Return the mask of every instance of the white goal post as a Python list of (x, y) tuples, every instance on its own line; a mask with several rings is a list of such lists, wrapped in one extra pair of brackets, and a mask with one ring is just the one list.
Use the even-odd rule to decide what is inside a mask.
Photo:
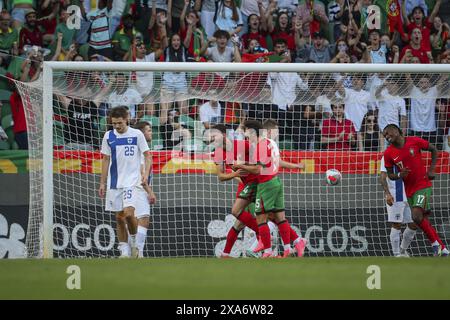
[[(53, 229), (54, 217), (53, 154), (53, 134), (54, 78), (55, 73), (70, 72), (88, 72), (92, 71), (111, 72), (180, 72), (191, 72), (195, 73), (204, 72), (224, 72), (257, 73), (282, 72), (308, 74), (323, 74), (344, 73), (373, 74), (377, 73), (396, 74), (450, 74), (450, 65), (396, 64), (377, 65), (373, 64), (330, 64), (262, 63), (168, 63), (158, 62), (154, 63), (138, 62), (44, 62), (43, 68), (42, 89), (42, 174), (42, 208), (43, 218), (41, 227), (42, 233), (42, 239), (43, 258), (53, 258), (54, 249)], [(448, 203), (450, 190), (447, 183), (441, 184), (445, 189), (440, 192), (441, 200)], [(449, 97), (448, 87), (442, 96)], [(22, 90), (21, 95), (27, 92)]]

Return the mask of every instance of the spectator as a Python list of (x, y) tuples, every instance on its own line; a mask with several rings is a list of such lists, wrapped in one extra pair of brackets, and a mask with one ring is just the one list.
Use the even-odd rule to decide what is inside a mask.
[(38, 7), (37, 11), (40, 18), (37, 20), (40, 26), (43, 30), (43, 42), (45, 46), (53, 41), (55, 33), (57, 33), (56, 28), (58, 21), (57, 22), (58, 13), (60, 17), (60, 10), (64, 7), (63, 3), (56, 0), (45, 0), (41, 2), (40, 8)]
[(366, 62), (376, 64), (386, 64), (387, 60), (386, 56), (387, 56), (388, 49), (385, 44), (381, 44), (381, 35), (380, 30), (374, 29), (369, 31), (369, 41), (370, 45), (367, 48), (364, 53), (366, 57)]
[(361, 133), (363, 138), (359, 142), (359, 151), (369, 151), (374, 152), (379, 151), (379, 147), (380, 131), (377, 123), (377, 119), (374, 112), (371, 109), (365, 116), (362, 123)]
[(28, 142), (26, 121), (24, 109), (21, 97), (17, 90), (12, 93), (10, 97), (10, 101), (12, 116), (14, 124), (13, 127), (13, 131), (15, 136), (15, 140), (19, 148), (19, 149), (28, 150)]
[(251, 40), (255, 40), (258, 41), (259, 45), (263, 47), (263, 48), (267, 48), (267, 43), (266, 38), (267, 34), (266, 30), (267, 28), (265, 19), (264, 15), (259, 16), (255, 14), (248, 15), (247, 24), (247, 30), (249, 31), (242, 36), (242, 40), (244, 48), (248, 48)]
[(126, 55), (130, 49), (135, 37), (138, 36), (143, 37), (137, 34), (134, 25), (133, 17), (129, 14), (127, 14), (122, 17), (122, 21), (123, 27), (116, 31), (112, 39), (113, 49), (113, 57), (115, 61), (124, 61)]
[(18, 55), (18, 52), (14, 52), (14, 47), (18, 47), (17, 40), (18, 42), (18, 34), (17, 29), (11, 28), (11, 17), (9, 13), (4, 10), (0, 15), (0, 53), (5, 54), (5, 58), (9, 55)]
[(249, 21), (250, 16), (255, 15), (259, 18), (265, 16), (266, 11), (269, 6), (269, 0), (241, 0), (241, 7), (240, 7), (243, 23), (244, 21), (243, 27), (240, 34), (241, 36), (249, 32)]
[(432, 80), (430, 75), (421, 75), (413, 84), (413, 81), (410, 74), (406, 74), (406, 78), (407, 82), (412, 89), (410, 94), (411, 98), (410, 125), (411, 134), (422, 138), (429, 141), (430, 143), (435, 144), (437, 140), (436, 114), (437, 108), (436, 100), (444, 89), (446, 84), (448, 90), (448, 75), (442, 75), (438, 80), (435, 85), (432, 85)]
[(185, 6), (181, 14), (180, 29), (180, 35), (184, 45), (188, 50), (189, 54), (197, 61), (199, 61), (201, 57), (201, 49), (204, 45), (207, 40), (205, 32), (203, 28), (200, 23), (200, 17), (198, 11), (190, 11), (186, 17), (186, 12), (190, 1), (186, 0)]
[(160, 49), (164, 50), (169, 44), (167, 34), (168, 36), (167, 28), (169, 28), (168, 22), (171, 17), (165, 14), (167, 13), (163, 12), (156, 13), (156, 9), (152, 8), (152, 17), (149, 22), (148, 29), (150, 36), (151, 47), (151, 51), (154, 51)]
[(208, 39), (212, 37), (216, 29), (215, 22), (214, 24), (214, 19), (216, 8), (216, 0), (202, 0), (201, 3), (201, 25), (204, 27), (206, 35)]
[(209, 100), (211, 101), (206, 102), (200, 106), (199, 112), (200, 114), (200, 121), (202, 122), (206, 129), (210, 129), (211, 125), (222, 123), (222, 110), (221, 105), (218, 101), (214, 100)]
[(98, 107), (94, 101), (90, 100), (77, 98), (66, 100), (58, 96), (59, 100), (65, 108), (67, 113), (67, 120), (64, 131), (65, 137), (65, 149), (82, 150), (91, 150), (98, 149), (99, 145), (97, 135), (98, 111)]
[(277, 20), (274, 26), (273, 22), (273, 18), (272, 13), (277, 9), (272, 7), (272, 8), (268, 10), (266, 15), (268, 31), (270, 33), (273, 44), (278, 39), (282, 39), (287, 43), (287, 47), (290, 51), (294, 51), (296, 47), (295, 35), (292, 30), (291, 22), (287, 13), (285, 12), (278, 13)]
[(313, 37), (315, 33), (320, 32), (324, 27), (328, 25), (329, 21), (327, 16), (325, 12), (325, 7), (323, 3), (318, 0), (307, 1), (303, 0), (298, 6), (297, 11), (297, 18), (302, 22), (303, 28), (303, 38)]
[(330, 62), (331, 63), (351, 63), (351, 59), (349, 53), (349, 47), (347, 43), (344, 39), (339, 39), (341, 40), (338, 40), (335, 47), (336, 51), (335, 56)]
[[(267, 79), (267, 84), (271, 87), (272, 97), (271, 114), (264, 117), (273, 119), (278, 122), (280, 129), (280, 137), (282, 140), (285, 134), (290, 135), (292, 128), (292, 124), (290, 123), (295, 116), (299, 116), (293, 110), (293, 105), (297, 96), (297, 88), (301, 90), (307, 90), (308, 86), (307, 81), (304, 81), (297, 73), (289, 72), (282, 73), (280, 72), (275, 73), (271, 71)], [(283, 39), (278, 39), (275, 43), (274, 50), (276, 54), (283, 56), (281, 63), (290, 63), (291, 59), (290, 52), (287, 48), (286, 43)]]
[(303, 62), (306, 61), (313, 61), (316, 63), (329, 63), (332, 59), (333, 54), (335, 50), (335, 45), (329, 45), (327, 41), (324, 38), (323, 32), (315, 32), (312, 38), (313, 43), (312, 45), (306, 44), (301, 45), (298, 52), (299, 60)]
[[(157, 14), (162, 14), (166, 17), (168, 17), (167, 25), (169, 29), (171, 29), (172, 23), (171, 9), (172, 7), (172, 0), (134, 0), (134, 10), (135, 24), (136, 28), (144, 37), (144, 42), (148, 43), (152, 40), (151, 37), (154, 36), (151, 31), (158, 31), (154, 28), (157, 21)], [(163, 49), (164, 46), (157, 47)], [(159, 27), (156, 25), (157, 29)]]
[(11, 14), (13, 21), (13, 28), (19, 30), (21, 27), (26, 21), (26, 15), (28, 11), (29, 10), (33, 9), (33, 1), (31, 0), (13, 0), (12, 3), (13, 8), (11, 12)]
[(439, 99), (437, 102), (439, 112), (438, 127), (438, 144), (442, 143), (442, 150), (446, 151), (450, 153), (450, 99)]
[(323, 121), (322, 127), (322, 131), (321, 142), (327, 150), (351, 150), (352, 146), (356, 144), (356, 134), (354, 126), (351, 120), (345, 119), (344, 106), (340, 104), (332, 104), (332, 110), (333, 114), (331, 118)]
[(159, 129), (163, 140), (165, 150), (169, 150), (172, 149), (181, 151), (182, 150), (186, 150), (186, 147), (190, 144), (192, 136), (191, 132), (186, 128), (184, 123), (180, 121), (179, 116), (176, 111), (171, 111), (168, 117), (167, 123), (162, 124)]
[(36, 15), (36, 11), (33, 9), (27, 9), (25, 13), (25, 17), (26, 21), (21, 30), (20, 29), (19, 42), (19, 48), (23, 54), (26, 50), (25, 46), (34, 46), (43, 47), (43, 32), (36, 20), (37, 16)]
[[(391, 77), (385, 78), (383, 83), (377, 87), (375, 94), (376, 100), (376, 105), (378, 112), (378, 124), (381, 131), (389, 124), (394, 124), (401, 128), (404, 135), (407, 135), (407, 117), (405, 99), (399, 96), (400, 88), (400, 83), (405, 81), (399, 77)], [(381, 150), (385, 150), (386, 145), (385, 140), (381, 135), (380, 138), (380, 142)]]
[(55, 33), (53, 39), (53, 43), (55, 47), (57, 40), (58, 34), (62, 33), (61, 53), (66, 56), (72, 44), (74, 44), (76, 29), (71, 29), (67, 26), (67, 22), (69, 15), (67, 11), (67, 7), (61, 6), (60, 13), (60, 23), (58, 23), (55, 29)]
[[(177, 101), (180, 114), (188, 114), (189, 108), (186, 99), (186, 95), (188, 92), (187, 76), (185, 72), (164, 72), (163, 77), (161, 91), (161, 95), (162, 107), (166, 112), (169, 106), (167, 102), (172, 101)], [(160, 60), (168, 62), (189, 62), (193, 59), (190, 57), (188, 52), (181, 42), (181, 37), (177, 34), (173, 34), (169, 40), (170, 45), (165, 50)]]
[(420, 62), (425, 64), (432, 63), (433, 60), (431, 52), (423, 43), (422, 39), (422, 32), (419, 28), (415, 28), (412, 32), (411, 39), (410, 43), (402, 49), (400, 56), (400, 63), (412, 63), (411, 59), (414, 57), (419, 58)]
[(316, 111), (315, 106), (311, 105), (303, 105), (301, 106), (294, 106), (295, 109), (300, 109), (297, 107), (301, 107), (300, 110), (296, 110), (293, 112), (298, 112), (300, 116), (299, 119), (293, 121), (293, 129), (292, 138), (296, 149), (305, 150), (312, 150), (315, 148), (314, 145), (316, 139), (320, 134), (319, 128), (320, 122), (322, 118), (322, 112)]
[(328, 14), (329, 26), (330, 41), (333, 43), (337, 41), (341, 36), (342, 33), (341, 28), (341, 24), (342, 16), (344, 12), (344, 6), (345, 0), (332, 0), (328, 2), (327, 9)]
[(433, 57), (437, 58), (439, 54), (440, 54), (446, 50), (446, 46), (449, 38), (450, 26), (446, 23), (442, 23), (441, 17), (435, 17), (431, 34), (430, 39), (432, 47), (432, 51)]
[(96, 53), (111, 59), (113, 58), (112, 46), (111, 45), (110, 24), (109, 19), (112, 6), (112, 0), (99, 0), (98, 5), (98, 9), (90, 11), (87, 15), (87, 19), (91, 22), (90, 34), (89, 39), (89, 46), (88, 55), (91, 56)]
[[(361, 127), (364, 117), (369, 110), (371, 100), (371, 96), (369, 92), (363, 89), (365, 85), (366, 79), (366, 75), (353, 75), (352, 78), (352, 88), (344, 88), (343, 84), (341, 79), (339, 87), (337, 94), (335, 95), (339, 98), (343, 98), (345, 105), (345, 118), (349, 120), (354, 124), (356, 132), (358, 133), (357, 138), (358, 142), (362, 140)], [(362, 146), (359, 142), (357, 146)]]
[[(414, 38), (413, 32), (417, 27), (421, 32), (423, 43), (424, 50), (431, 51), (430, 34), (433, 26), (434, 18), (436, 17), (440, 7), (442, 0), (437, 0), (432, 12), (429, 17), (426, 17), (424, 10), (421, 6), (417, 6), (413, 8), (412, 14), (409, 18), (405, 12), (403, 12), (404, 20), (407, 25), (407, 30), (410, 37)], [(406, 6), (402, 7), (405, 9)]]
[(142, 103), (142, 98), (140, 94), (134, 89), (129, 86), (129, 82), (127, 76), (122, 73), (117, 73), (116, 76), (112, 76), (111, 82), (113, 87), (113, 92), (109, 95), (108, 100), (109, 105), (110, 103), (110, 109), (119, 106), (123, 106), (127, 107), (130, 113), (130, 119), (136, 119), (137, 105)]
[(219, 0), (217, 9), (214, 21), (218, 29), (227, 31), (231, 36), (238, 35), (242, 29), (243, 25), (242, 15), (240, 9), (236, 5), (235, 0)]
[[(148, 95), (149, 95), (153, 88), (154, 82), (154, 76), (153, 72), (139, 71), (136, 74), (136, 88), (143, 98)], [(153, 62), (158, 61), (162, 54), (164, 50), (158, 50), (154, 52), (147, 54), (147, 50), (145, 45), (143, 42), (137, 41), (135, 45), (136, 47), (136, 62)]]

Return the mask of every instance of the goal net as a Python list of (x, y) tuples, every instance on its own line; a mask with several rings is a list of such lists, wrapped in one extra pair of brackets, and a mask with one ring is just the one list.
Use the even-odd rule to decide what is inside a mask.
[[(380, 131), (389, 123), (396, 123), (408, 135), (420, 136), (436, 145), (439, 151), (433, 190), (431, 221), (446, 244), (450, 241), (450, 205), (448, 132), (450, 107), (449, 66), (437, 65), (336, 65), (248, 63), (239, 64), (191, 63), (45, 63), (43, 78), (31, 83), (15, 82), (26, 112), (30, 153), (30, 208), (26, 244), (28, 257), (113, 257), (119, 255), (115, 215), (105, 211), (104, 200), (98, 196), (101, 167), (101, 139), (110, 127), (107, 110), (120, 105), (128, 107), (133, 125), (141, 121), (149, 122), (153, 136), (149, 144), (153, 158), (152, 185), (158, 200), (151, 208), (150, 222), (144, 253), (146, 257), (203, 257), (221, 255), (227, 234), (236, 219), (230, 214), (237, 187), (236, 181), (219, 182), (211, 155), (213, 150), (207, 128), (217, 123), (226, 124), (229, 139), (244, 139), (240, 124), (246, 119), (275, 119), (279, 126), (279, 144), (282, 159), (294, 163), (304, 163), (304, 169), (280, 169), (280, 176), (284, 185), (286, 217), (301, 236), (308, 239), (305, 256), (392, 256), (383, 189), (379, 182), (380, 159), (387, 144)], [(240, 235), (231, 253), (235, 257), (244, 256), (256, 234), (246, 228)], [(430, 255), (432, 251), (428, 241), (420, 230), (411, 246), (412, 255)], [(328, 185), (324, 174), (329, 169), (338, 169), (343, 175), (338, 185)], [(272, 233), (275, 248), (281, 244), (275, 227)], [(430, 154), (425, 151), (422, 158), (430, 164)]]

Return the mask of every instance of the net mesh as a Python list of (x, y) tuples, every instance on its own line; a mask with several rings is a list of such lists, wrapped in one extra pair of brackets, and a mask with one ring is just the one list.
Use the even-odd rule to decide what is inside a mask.
[[(280, 128), (279, 146), (284, 160), (305, 165), (304, 170), (282, 169), (280, 174), (284, 187), (287, 218), (298, 232), (309, 240), (306, 255), (336, 255), (343, 256), (376, 255), (391, 255), (384, 194), (378, 180), (379, 161), (386, 144), (379, 130), (389, 123), (397, 123), (408, 135), (418, 135), (437, 145), (440, 151), (437, 167), (437, 179), (433, 182), (432, 221), (445, 243), (450, 237), (449, 155), (447, 138), (450, 93), (448, 74), (291, 73), (239, 72), (110, 72), (55, 71), (53, 77), (54, 215), (54, 255), (60, 257), (110, 257), (118, 255), (115, 216), (104, 210), (104, 201), (97, 194), (101, 169), (100, 142), (109, 127), (108, 109), (121, 104), (129, 108), (132, 124), (145, 120), (152, 126), (152, 139), (149, 143), (153, 157), (153, 187), (158, 199), (151, 212), (151, 222), (144, 253), (148, 257), (166, 256), (175, 257), (219, 255), (223, 249), (227, 233), (236, 219), (230, 215), (237, 185), (233, 182), (220, 183), (215, 175), (216, 167), (210, 156), (212, 147), (205, 132), (211, 124), (223, 123), (227, 126), (229, 139), (242, 139), (241, 123), (246, 119), (276, 119)], [(42, 79), (28, 83), (16, 82), (26, 113), (30, 153), (30, 212), (27, 239), (28, 257), (42, 256), (43, 187), (42, 182), (42, 114), (43, 96)], [(243, 256), (256, 235), (246, 228), (233, 248), (232, 255)], [(431, 254), (431, 246), (419, 232), (411, 247), (413, 255)], [(332, 121), (340, 105), (350, 125), (342, 137)], [(326, 183), (325, 172), (334, 167), (343, 174), (339, 184), (332, 186)], [(275, 227), (273, 233), (276, 244), (280, 245)], [(424, 154), (424, 160), (430, 162), (430, 155)]]

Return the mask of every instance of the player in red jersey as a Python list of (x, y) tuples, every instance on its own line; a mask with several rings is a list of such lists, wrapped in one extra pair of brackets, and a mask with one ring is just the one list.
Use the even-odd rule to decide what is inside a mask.
[[(428, 220), (428, 215), (431, 213), (430, 208), (432, 179), (433, 180), (435, 176), (435, 167), (437, 159), (437, 151), (436, 147), (427, 141), (417, 137), (404, 137), (400, 128), (394, 124), (389, 124), (383, 130), (383, 135), (390, 144), (384, 153), (385, 165), (388, 175), (391, 180), (403, 179), (408, 202), (411, 208), (413, 220), (424, 232), (432, 244), (433, 250), (435, 256), (448, 256), (449, 252), (439, 237), (435, 229)], [(426, 150), (431, 152), (432, 158), (431, 165), (427, 172), (421, 158), (421, 150)], [(394, 173), (393, 168), (394, 164), (399, 170), (398, 174)]]
[[(253, 156), (253, 164), (239, 164), (234, 166), (235, 169), (243, 169), (251, 173), (256, 176), (258, 185), (255, 203), (255, 211), (257, 218), (259, 232), (264, 251), (262, 258), (271, 257), (272, 253), (269, 228), (267, 222), (269, 213), (273, 213), (279, 229), (284, 245), (284, 251), (283, 258), (291, 255), (293, 251), (290, 245), (292, 229), (285, 217), (283, 184), (277, 175), (281, 162), (279, 150), (276, 142), (268, 138), (268, 136), (263, 134), (263, 126), (259, 121), (253, 120), (245, 121), (245, 133), (254, 149)], [(298, 237), (294, 231), (296, 239), (294, 243), (299, 257), (303, 256), (306, 243), (305, 239)], [(276, 123), (274, 128), (269, 123), (268, 127), (276, 130)]]
[(225, 247), (221, 257), (225, 258), (228, 257), (234, 244), (236, 241), (240, 231), (246, 226), (253, 230), (258, 234), (258, 227), (255, 219), (250, 212), (249, 205), (254, 202), (256, 191), (256, 184), (255, 177), (248, 174), (245, 170), (239, 169), (235, 171), (231, 169), (232, 165), (239, 163), (245, 163), (249, 162), (249, 145), (248, 141), (242, 140), (231, 140), (226, 137), (226, 127), (221, 124), (216, 124), (210, 132), (212, 141), (215, 146), (214, 156), (214, 160), (217, 165), (217, 174), (220, 181), (228, 181), (233, 179), (237, 179), (239, 183), (235, 201), (232, 208), (232, 213), (237, 219), (234, 226), (229, 230)]

